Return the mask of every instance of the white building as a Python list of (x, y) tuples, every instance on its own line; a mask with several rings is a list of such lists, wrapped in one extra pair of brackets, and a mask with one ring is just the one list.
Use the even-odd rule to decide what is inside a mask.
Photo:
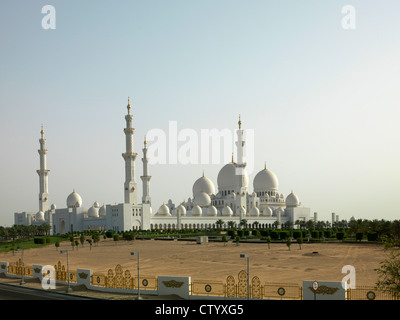
[(143, 176), (141, 176), (143, 190), (141, 204), (137, 199), (137, 186), (135, 174), (135, 162), (137, 155), (134, 151), (134, 129), (132, 125), (131, 105), (128, 99), (125, 131), (126, 151), (122, 154), (125, 164), (124, 203), (113, 205), (109, 204), (100, 206), (96, 201), (90, 208), (84, 208), (82, 198), (75, 190), (66, 198), (66, 208), (57, 209), (54, 204), (50, 206), (48, 182), (49, 171), (46, 167), (46, 150), (43, 127), (41, 131), (40, 147), (38, 151), (40, 155), (40, 168), (37, 172), (39, 176), (39, 211), (35, 214), (27, 212), (15, 213), (15, 224), (21, 224), (25, 225), (34, 224), (39, 225), (45, 223), (51, 225), (53, 234), (87, 230), (106, 230), (123, 231), (136, 229), (159, 229), (212, 228), (217, 226), (217, 221), (222, 220), (225, 227), (231, 222), (238, 226), (242, 220), (246, 220), (248, 225), (256, 224), (260, 227), (272, 227), (276, 224), (279, 227), (288, 221), (294, 222), (298, 220), (306, 221), (310, 219), (310, 209), (302, 207), (298, 197), (292, 192), (285, 198), (283, 194), (278, 192), (279, 186), (278, 180), (275, 174), (265, 166), (262, 170), (257, 173), (253, 181), (253, 192), (249, 192), (249, 180), (244, 159), (244, 132), (241, 128), (242, 123), (239, 117), (236, 143), (237, 149), (237, 161), (232, 157), (232, 161), (223, 166), (218, 175), (217, 182), (218, 191), (210, 179), (203, 175), (194, 182), (192, 189), (192, 197), (176, 206), (171, 199), (160, 206), (157, 211), (153, 214), (151, 205), (149, 163), (147, 156), (147, 141), (144, 141), (142, 164), (143, 164)]

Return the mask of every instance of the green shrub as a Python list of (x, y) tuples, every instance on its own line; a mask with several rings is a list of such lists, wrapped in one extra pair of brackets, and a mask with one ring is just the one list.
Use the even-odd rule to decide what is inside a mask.
[(262, 237), (268, 237), (270, 235), (268, 230), (261, 230), (260, 233)]
[(244, 230), (237, 230), (237, 235), (241, 238), (242, 238), (244, 234)]
[(345, 235), (345, 233), (343, 232), (337, 232), (336, 234), (336, 238), (339, 240), (343, 240)]
[(364, 233), (362, 232), (357, 232), (356, 235), (356, 241), (361, 241), (363, 237)]
[(325, 239), (326, 238), (331, 238), (332, 236), (332, 230), (328, 229), (323, 231)]
[(108, 230), (107, 232), (106, 230), (105, 237), (110, 238), (112, 238), (114, 233), (112, 230)]
[(377, 241), (378, 239), (378, 234), (375, 232), (368, 232), (367, 235), (367, 240), (370, 241)]
[(311, 232), (311, 235), (313, 239), (319, 239), (319, 235), (320, 235), (319, 231), (314, 230), (314, 231)]
[(34, 238), (34, 244), (44, 244), (45, 243), (45, 239), (43, 238)]
[(116, 241), (120, 240), (119, 239), (119, 235), (118, 234), (114, 234), (113, 236), (113, 240)]
[(229, 229), (227, 233), (230, 238), (233, 239), (234, 239), (235, 235), (235, 231), (233, 229)]
[(289, 238), (289, 234), (288, 231), (280, 231), (280, 239), (284, 240), (288, 238)]
[(294, 230), (293, 233), (293, 238), (296, 239), (300, 237), (302, 237), (302, 231), (300, 230)]
[(270, 235), (271, 239), (276, 240), (278, 240), (280, 238), (280, 234), (279, 231), (274, 230), (272, 231), (271, 231)]

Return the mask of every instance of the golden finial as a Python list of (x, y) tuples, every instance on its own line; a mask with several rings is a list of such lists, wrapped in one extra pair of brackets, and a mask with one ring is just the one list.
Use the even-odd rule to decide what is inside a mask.
[(203, 171), (203, 175), (201, 176), (205, 177), (204, 170)]
[(266, 170), (267, 169), (266, 166), (266, 160), (265, 162), (264, 169)]
[(44, 134), (43, 124), (41, 126), (41, 133), (42, 139)]
[(232, 151), (232, 163), (234, 163), (234, 156)]
[(145, 134), (144, 141), (144, 145), (146, 146), (147, 145), (147, 141), (146, 136)]
[(239, 122), (238, 120), (239, 129), (241, 129), (241, 123), (242, 125), (240, 113), (239, 115)]
[(128, 111), (128, 114), (130, 114), (131, 105), (130, 104), (130, 99), (128, 96), (128, 103), (127, 107)]

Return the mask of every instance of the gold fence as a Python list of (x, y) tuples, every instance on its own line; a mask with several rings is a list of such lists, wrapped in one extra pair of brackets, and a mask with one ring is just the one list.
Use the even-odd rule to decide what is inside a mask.
[(23, 266), (22, 261), (22, 259), (20, 258), (17, 262), (9, 264), (8, 269), (8, 273), (22, 276), (22, 274), (25, 276), (33, 276), (33, 266), (28, 266), (24, 264)]
[[(58, 261), (58, 263), (54, 266), (56, 275), (56, 279), (57, 281), (61, 281), (68, 282), (68, 273), (65, 266), (60, 263), (62, 262)], [(73, 283), (76, 283), (77, 281), (77, 272), (75, 271), (69, 271), (69, 281)]]
[(191, 284), (191, 289), (192, 295), (198, 295), (217, 296), (225, 296), (226, 294), (226, 286), (223, 282), (209, 281), (203, 280), (199, 280), (197, 281), (193, 281)]
[(158, 282), (156, 277), (152, 276), (140, 276), (140, 278), (132, 276), (130, 270), (123, 270), (119, 263), (114, 270), (109, 268), (107, 275), (99, 274), (93, 274), (91, 278), (91, 284), (95, 286), (100, 286), (108, 288), (131, 289), (138, 289), (138, 279), (140, 282), (140, 289), (147, 290), (158, 290)]
[[(248, 283), (248, 275), (246, 271), (242, 270), (238, 273), (237, 278), (231, 275), (227, 277), (225, 282), (221, 281), (195, 280), (191, 282), (191, 295), (219, 296), (229, 298), (245, 298), (249, 297), (253, 299), (278, 299), (301, 300), (303, 297), (303, 287), (294, 283), (266, 283), (262, 285), (260, 280), (257, 276), (253, 276)], [(91, 277), (91, 285), (109, 288), (132, 289), (137, 289), (140, 280), (140, 290), (158, 290), (158, 278), (154, 276), (140, 276), (140, 278), (133, 276), (129, 270), (124, 270), (119, 264), (113, 269), (109, 269), (107, 275), (101, 274), (93, 274)], [(356, 289), (347, 289), (347, 300), (399, 300), (389, 291), (379, 290), (371, 286), (358, 286)], [(56, 280), (67, 282), (69, 277), (70, 282), (77, 283), (77, 271), (69, 271), (69, 276), (64, 265), (59, 261), (54, 267), (56, 272)], [(8, 265), (8, 273), (18, 275), (33, 276), (33, 266), (22, 265), (22, 258), (16, 262)]]
[(397, 300), (393, 294), (389, 291), (387, 291), (379, 290), (373, 287), (364, 286), (360, 286), (354, 289), (348, 289), (347, 292), (347, 300)]

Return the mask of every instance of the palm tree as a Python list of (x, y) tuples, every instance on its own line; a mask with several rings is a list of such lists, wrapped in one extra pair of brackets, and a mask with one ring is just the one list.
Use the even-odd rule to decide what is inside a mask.
[(240, 219), (240, 226), (241, 228), (247, 225), (247, 220), (246, 219), (242, 219), (241, 221)]
[(221, 219), (220, 219), (216, 221), (216, 225), (220, 227), (218, 228), (221, 229), (223, 224), (224, 224), (224, 221)]
[(235, 225), (235, 222), (233, 221), (228, 221), (227, 223), (229, 228), (233, 229)]

